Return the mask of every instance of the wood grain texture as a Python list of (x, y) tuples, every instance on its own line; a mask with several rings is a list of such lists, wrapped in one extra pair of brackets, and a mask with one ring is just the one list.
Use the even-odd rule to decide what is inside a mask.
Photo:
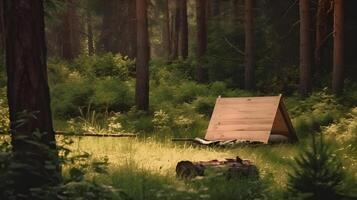
[(231, 140), (233, 139), (255, 141), (267, 143), (269, 138), (270, 134), (279, 134), (284, 135), (293, 139), (297, 138), (290, 121), (289, 116), (285, 116), (287, 113), (281, 99), (282, 99), (281, 95), (279, 96), (257, 97), (222, 98), (218, 98), (209, 124), (205, 138), (207, 140)]

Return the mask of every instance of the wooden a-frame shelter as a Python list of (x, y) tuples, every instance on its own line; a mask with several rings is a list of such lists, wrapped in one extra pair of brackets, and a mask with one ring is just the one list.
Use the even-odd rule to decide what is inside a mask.
[(232, 140), (268, 143), (271, 136), (285, 136), (289, 141), (294, 142), (298, 140), (297, 136), (283, 102), (282, 95), (277, 96), (255, 97), (222, 98), (218, 96), (205, 138), (205, 140), (214, 141), (218, 140), (223, 141)]

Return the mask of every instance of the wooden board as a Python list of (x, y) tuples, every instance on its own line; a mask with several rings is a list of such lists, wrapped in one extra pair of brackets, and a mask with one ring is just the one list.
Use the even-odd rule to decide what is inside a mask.
[(268, 142), (270, 134), (281, 134), (289, 137), (291, 133), (293, 134), (292, 138), (296, 138), (295, 132), (293, 130), (289, 117), (288, 117), (283, 104), (281, 95), (279, 96), (257, 97), (224, 98), (217, 98), (216, 103), (205, 138), (207, 140), (230, 140), (235, 139), (245, 141), (255, 141), (264, 143)]

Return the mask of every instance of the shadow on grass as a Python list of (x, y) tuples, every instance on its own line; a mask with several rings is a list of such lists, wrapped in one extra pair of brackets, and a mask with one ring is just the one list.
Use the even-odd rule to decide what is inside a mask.
[(237, 179), (227, 180), (225, 174), (210, 174), (206, 177), (199, 178), (189, 181), (182, 180), (178, 178), (172, 173), (163, 174), (156, 170), (150, 171), (144, 170), (135, 164), (130, 163), (121, 167), (115, 168), (110, 175), (109, 181), (115, 186), (122, 189), (130, 197), (135, 200), (166, 199), (208, 199), (217, 200), (222, 199), (226, 200), (253, 199), (272, 199), (272, 188), (268, 187), (273, 183), (268, 179), (262, 180), (257, 178), (253, 179), (249, 179), (247, 178), (239, 180)]

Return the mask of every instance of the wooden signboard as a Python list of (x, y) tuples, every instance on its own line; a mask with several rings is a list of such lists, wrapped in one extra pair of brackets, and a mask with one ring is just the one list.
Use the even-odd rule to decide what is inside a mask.
[(291, 141), (297, 141), (297, 137), (288, 114), (285, 108), (281, 95), (277, 96), (259, 97), (220, 98), (222, 97), (217, 98), (216, 103), (205, 138), (207, 140), (233, 140), (235, 139), (239, 141), (255, 141), (264, 143), (268, 143), (270, 135), (279, 135), (286, 136)]

